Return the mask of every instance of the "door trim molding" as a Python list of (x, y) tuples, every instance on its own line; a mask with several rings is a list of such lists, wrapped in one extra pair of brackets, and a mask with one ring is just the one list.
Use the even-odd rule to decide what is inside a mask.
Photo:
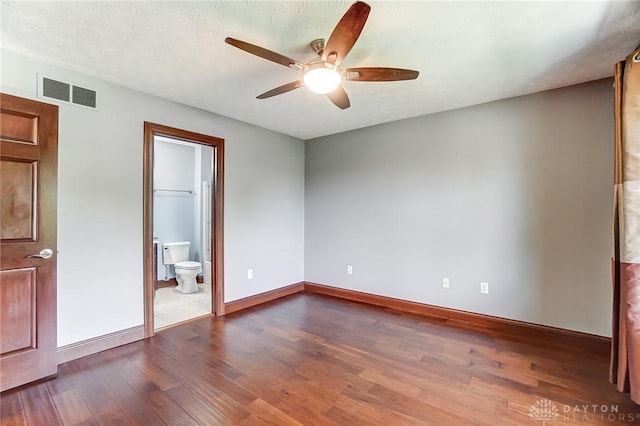
[(144, 121), (143, 176), (143, 232), (144, 286), (144, 338), (154, 336), (153, 300), (154, 295), (153, 260), (153, 146), (154, 136), (163, 136), (203, 145), (212, 146), (215, 150), (215, 164), (213, 189), (212, 230), (213, 239), (212, 256), (212, 313), (216, 316), (224, 315), (224, 305), (223, 242), (224, 170), (224, 139)]

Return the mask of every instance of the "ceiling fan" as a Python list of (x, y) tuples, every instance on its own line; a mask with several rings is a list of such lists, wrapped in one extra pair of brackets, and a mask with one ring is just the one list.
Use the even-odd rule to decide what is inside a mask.
[(285, 93), (304, 86), (319, 94), (325, 94), (338, 108), (345, 109), (351, 105), (345, 90), (340, 86), (341, 81), (379, 82), (417, 79), (419, 71), (398, 68), (370, 67), (348, 68), (344, 69), (339, 66), (356, 42), (367, 20), (371, 7), (362, 1), (356, 1), (347, 11), (338, 23), (325, 44), (325, 39), (317, 39), (311, 42), (311, 47), (317, 53), (318, 57), (306, 63), (301, 62), (253, 44), (230, 37), (225, 38), (225, 42), (249, 53), (296, 70), (301, 71), (301, 78), (261, 94), (256, 98), (264, 99)]

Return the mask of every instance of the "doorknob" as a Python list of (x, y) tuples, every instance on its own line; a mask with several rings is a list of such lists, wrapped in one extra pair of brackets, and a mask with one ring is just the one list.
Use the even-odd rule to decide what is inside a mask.
[(36, 258), (47, 259), (53, 256), (53, 250), (46, 248), (42, 250), (41, 250), (39, 254), (33, 254), (26, 257), (28, 258)]

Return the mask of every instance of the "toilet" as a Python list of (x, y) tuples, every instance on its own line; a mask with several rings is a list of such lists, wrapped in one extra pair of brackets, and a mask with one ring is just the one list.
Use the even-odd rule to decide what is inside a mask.
[(173, 265), (175, 270), (176, 278), (178, 285), (176, 290), (182, 293), (193, 293), (198, 291), (196, 279), (197, 276), (202, 270), (201, 262), (189, 261), (190, 246), (190, 242), (186, 241), (184, 242), (179, 242), (163, 243), (163, 265)]

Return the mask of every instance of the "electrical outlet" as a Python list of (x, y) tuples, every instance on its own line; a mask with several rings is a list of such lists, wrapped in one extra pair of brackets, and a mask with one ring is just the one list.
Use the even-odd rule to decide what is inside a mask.
[(247, 279), (249, 279), (249, 280), (253, 279), (253, 269), (248, 269), (247, 274)]
[(487, 282), (481, 282), (480, 285), (480, 292), (483, 294), (488, 294), (489, 292), (489, 283)]
[(450, 284), (449, 278), (447, 277), (443, 277), (442, 282), (442, 287), (445, 288), (449, 288)]
[(353, 275), (353, 269), (352, 265), (347, 265), (347, 274), (351, 275), (352, 273)]

